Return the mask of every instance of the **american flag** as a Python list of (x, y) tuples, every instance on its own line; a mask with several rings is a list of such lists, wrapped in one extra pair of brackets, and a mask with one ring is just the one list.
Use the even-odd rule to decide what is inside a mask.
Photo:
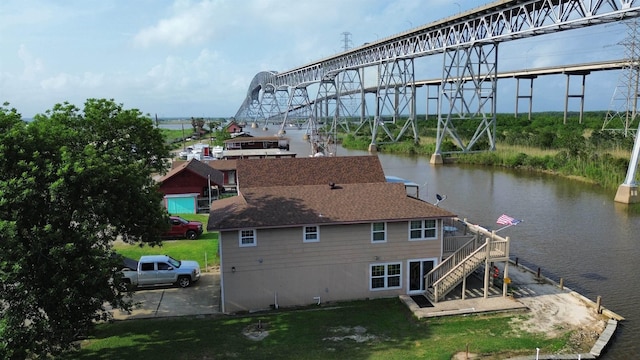
[(503, 214), (497, 219), (496, 223), (502, 225), (516, 225), (522, 221), (523, 220), (516, 219), (505, 214)]

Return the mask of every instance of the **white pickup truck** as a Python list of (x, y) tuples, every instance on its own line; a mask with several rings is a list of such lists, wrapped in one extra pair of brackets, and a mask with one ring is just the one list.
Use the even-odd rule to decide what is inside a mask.
[(142, 257), (137, 261), (130, 259), (124, 259), (125, 266), (122, 271), (126, 282), (135, 287), (151, 286), (167, 284), (176, 284), (184, 289), (200, 279), (201, 273), (200, 266), (196, 261), (188, 260), (178, 260), (166, 255), (147, 255)]

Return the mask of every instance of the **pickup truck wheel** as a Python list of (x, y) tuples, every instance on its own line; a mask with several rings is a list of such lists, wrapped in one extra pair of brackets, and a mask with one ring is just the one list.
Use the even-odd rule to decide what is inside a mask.
[(179, 277), (177, 282), (180, 287), (183, 288), (189, 287), (191, 283), (191, 281), (190, 277), (186, 276), (183, 276)]
[(197, 237), (197, 233), (195, 231), (189, 230), (191, 231), (187, 231), (186, 236), (187, 239), (192, 240), (196, 239)]

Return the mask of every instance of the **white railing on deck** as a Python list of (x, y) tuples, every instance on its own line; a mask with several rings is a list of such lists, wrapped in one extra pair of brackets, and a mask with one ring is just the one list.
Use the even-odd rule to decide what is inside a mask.
[(464, 260), (478, 249), (479, 245), (477, 240), (474, 238), (460, 248), (452, 255), (439, 264), (426, 275), (426, 281), (427, 287), (431, 286), (437, 281), (442, 278)]
[(476, 235), (461, 235), (447, 236), (445, 235), (443, 239), (443, 256), (449, 256), (456, 252), (458, 249), (462, 248), (465, 244), (471, 240), (475, 239)]
[[(433, 291), (434, 300), (437, 301), (460, 282), (463, 278), (467, 276), (477, 269), (485, 260), (489, 261), (498, 259), (503, 260), (508, 259), (509, 254), (508, 239), (503, 238), (477, 225), (469, 224), (465, 221), (456, 218), (456, 220), (462, 222), (465, 226), (467, 230), (474, 234), (473, 238), (458, 248), (454, 249), (460, 243), (463, 238), (468, 240), (468, 236), (461, 236), (445, 237), (443, 243), (443, 253), (450, 252), (454, 252), (425, 276), (427, 288), (431, 287)], [(480, 243), (480, 235), (487, 235), (486, 240)]]

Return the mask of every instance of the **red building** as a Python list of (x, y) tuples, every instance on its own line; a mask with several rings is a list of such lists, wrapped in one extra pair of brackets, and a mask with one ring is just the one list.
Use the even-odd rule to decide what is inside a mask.
[(164, 195), (164, 204), (170, 214), (183, 213), (192, 213), (205, 212), (209, 211), (211, 201), (217, 199), (218, 195), (223, 188), (224, 181), (223, 173), (200, 161), (193, 159), (172, 168), (168, 173), (159, 180), (160, 184), (160, 190)]
[(240, 133), (243, 132), (243, 127), (234, 121), (232, 121), (225, 127), (226, 131), (232, 134), (236, 133)]

